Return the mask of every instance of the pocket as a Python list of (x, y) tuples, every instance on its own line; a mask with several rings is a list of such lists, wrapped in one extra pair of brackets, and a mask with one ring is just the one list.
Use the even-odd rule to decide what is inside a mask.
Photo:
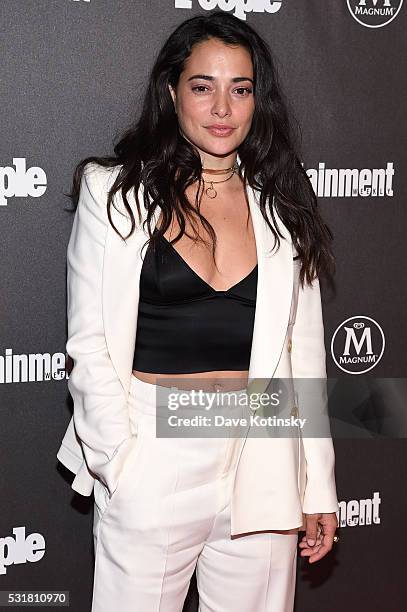
[(95, 478), (94, 489), (94, 496), (96, 507), (100, 520), (105, 517), (107, 511), (113, 503), (122, 487), (126, 474), (130, 469), (130, 474), (137, 461), (141, 448), (143, 439), (141, 435), (140, 426), (141, 418), (138, 423), (137, 433), (132, 440), (132, 447), (123, 465), (118, 478), (117, 485), (112, 494), (109, 494), (108, 488), (99, 480)]
[(109, 496), (107, 488), (102, 483), (99, 479), (95, 478), (94, 483), (93, 491), (95, 508), (94, 510), (98, 515), (98, 521), (100, 521), (106, 509), (109, 502)]

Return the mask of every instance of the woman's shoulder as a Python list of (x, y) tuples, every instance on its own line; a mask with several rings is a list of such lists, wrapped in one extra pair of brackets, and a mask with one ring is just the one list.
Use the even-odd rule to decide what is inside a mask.
[(114, 166), (105, 166), (95, 161), (90, 161), (85, 165), (84, 170), (84, 176), (88, 179), (93, 180), (101, 186), (107, 187), (108, 185), (112, 184), (117, 177), (122, 167), (122, 164), (118, 164)]
[[(106, 204), (109, 192), (119, 172), (122, 165), (110, 166), (105, 166), (93, 160), (87, 163), (83, 168), (83, 173), (81, 183), (81, 192), (90, 194), (90, 200), (104, 209), (106, 208)], [(114, 199), (118, 199), (116, 195)]]

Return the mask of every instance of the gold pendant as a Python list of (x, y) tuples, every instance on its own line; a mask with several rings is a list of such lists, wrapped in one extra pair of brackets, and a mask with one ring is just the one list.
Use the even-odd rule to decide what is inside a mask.
[(206, 191), (207, 196), (212, 199), (216, 197), (217, 193), (213, 186), (213, 183), (211, 183), (210, 187), (206, 188), (205, 193)]

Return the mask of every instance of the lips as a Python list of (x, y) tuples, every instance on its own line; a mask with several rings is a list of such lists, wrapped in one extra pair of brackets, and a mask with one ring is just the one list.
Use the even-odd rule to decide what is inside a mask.
[(224, 126), (220, 126), (214, 125), (212, 126), (208, 126), (206, 129), (212, 134), (218, 136), (227, 136), (231, 134), (234, 130), (235, 128)]

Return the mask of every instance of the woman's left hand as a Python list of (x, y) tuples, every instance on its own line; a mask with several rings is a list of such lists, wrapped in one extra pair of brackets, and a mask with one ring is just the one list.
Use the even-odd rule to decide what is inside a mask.
[(304, 522), (302, 527), (306, 532), (298, 546), (302, 549), (300, 554), (304, 557), (309, 556), (309, 564), (318, 561), (328, 553), (333, 548), (333, 540), (338, 524), (336, 513), (304, 514)]

